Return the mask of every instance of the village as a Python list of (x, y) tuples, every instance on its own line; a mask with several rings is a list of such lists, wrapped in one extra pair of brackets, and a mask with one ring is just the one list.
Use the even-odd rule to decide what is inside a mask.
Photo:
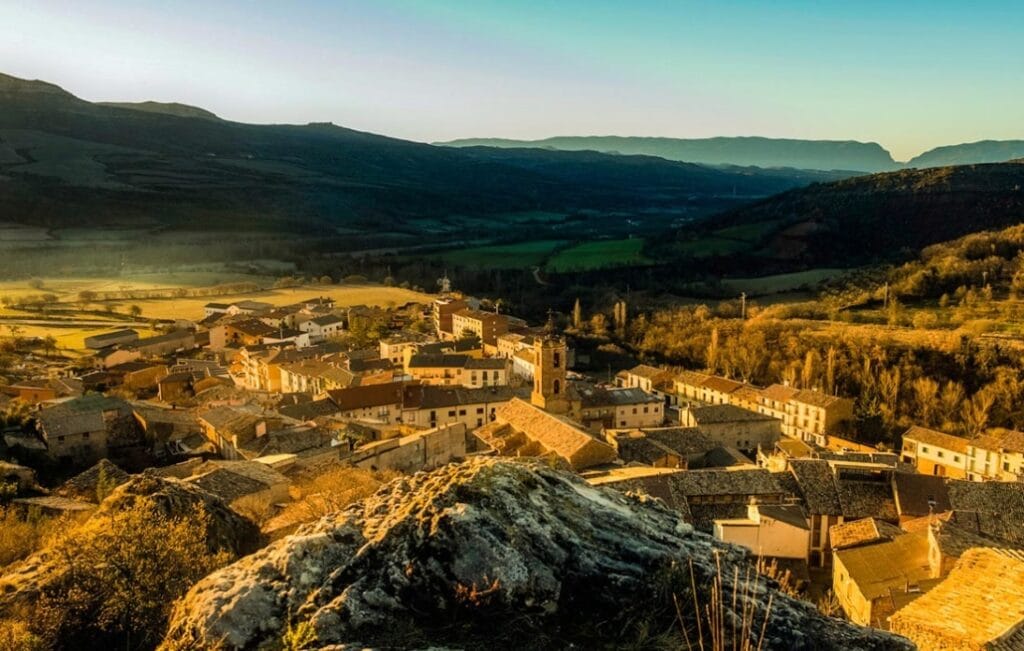
[(142, 472), (193, 483), (249, 516), (260, 514), (264, 531), (279, 538), (298, 526), (283, 516), (296, 484), (344, 468), (411, 474), (477, 456), (542, 458), (578, 474), (592, 485), (658, 497), (698, 531), (748, 549), (758, 568), (817, 606), (859, 624), (893, 631), (926, 648), (1023, 648), (1024, 631), (1024, 432), (996, 429), (970, 439), (919, 426), (904, 433), (900, 450), (859, 443), (853, 422), (854, 399), (781, 383), (761, 387), (706, 372), (641, 364), (601, 379), (576, 371), (574, 340), (551, 314), (546, 324), (530, 324), (445, 285), (432, 302), (380, 307), (338, 306), (327, 296), (282, 306), (250, 300), (206, 304), (202, 314), (180, 316), (174, 327), (152, 337), (124, 327), (85, 338), (88, 356), (74, 364), (38, 357), (0, 390), (0, 409), (11, 415), (2, 433), (0, 476), (11, 504), (24, 511), (52, 514), (89, 512), (111, 488)]

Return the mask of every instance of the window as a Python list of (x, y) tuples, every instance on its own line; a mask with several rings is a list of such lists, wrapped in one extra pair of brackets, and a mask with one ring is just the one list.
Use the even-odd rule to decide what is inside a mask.
[(553, 382), (553, 394), (557, 396), (560, 392), (560, 382), (557, 378)]
[(1003, 465), (1003, 470), (1009, 472), (1010, 470), (1010, 466), (1009, 462), (1004, 462)]
[(940, 450), (938, 451), (937, 452), (937, 457), (940, 458), (944, 458), (944, 451)]
[(553, 368), (559, 368), (560, 366), (561, 357), (560, 356), (560, 352), (556, 351), (553, 356)]
[(455, 410), (451, 410), (448, 412), (448, 416), (450, 417), (454, 417), (456, 416), (456, 412)]
[(482, 407), (478, 407), (476, 410), (476, 414), (478, 414), (479, 415), (484, 413), (484, 408)]
[(927, 453), (929, 450), (930, 449), (926, 446), (921, 446), (921, 452), (923, 453)]
[(465, 409), (460, 409), (459, 412), (459, 416), (465, 416), (467, 412), (466, 411)]
[(645, 414), (649, 413), (649, 409), (646, 405), (643, 409), (643, 413), (645, 413)]
[(960, 463), (960, 459), (959, 455), (954, 455), (953, 458), (954, 462)]

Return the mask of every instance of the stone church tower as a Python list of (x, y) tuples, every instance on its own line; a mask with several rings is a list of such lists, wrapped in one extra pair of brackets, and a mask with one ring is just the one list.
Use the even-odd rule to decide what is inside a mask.
[(553, 414), (567, 414), (570, 409), (570, 401), (568, 395), (567, 370), (568, 359), (566, 341), (563, 337), (548, 333), (542, 337), (538, 337), (534, 343), (535, 366), (533, 390), (531, 396), (532, 404)]

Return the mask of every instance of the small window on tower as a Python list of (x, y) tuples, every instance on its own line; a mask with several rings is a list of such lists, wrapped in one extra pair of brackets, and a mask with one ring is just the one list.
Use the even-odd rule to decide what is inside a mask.
[(557, 378), (553, 382), (553, 394), (558, 395), (560, 392), (560, 382)]
[(559, 368), (560, 366), (560, 352), (554, 352), (553, 359), (553, 367), (555, 368)]

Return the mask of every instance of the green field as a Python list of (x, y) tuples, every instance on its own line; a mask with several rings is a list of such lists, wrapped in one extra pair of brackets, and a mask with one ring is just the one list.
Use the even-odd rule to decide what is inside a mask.
[(779, 225), (779, 221), (767, 221), (765, 222), (758, 222), (727, 227), (714, 231), (713, 235), (719, 238), (732, 239), (754, 243), (759, 242), (767, 235)]
[(645, 240), (638, 238), (614, 240), (602, 240), (582, 243), (559, 252), (548, 262), (547, 269), (552, 272), (578, 271), (610, 267), (648, 264), (652, 262), (641, 253)]
[(475, 266), (494, 269), (504, 269), (523, 268), (542, 265), (555, 249), (566, 244), (567, 240), (539, 240), (535, 241), (498, 245), (493, 245), (446, 251), (437, 255), (447, 263), (460, 266)]

